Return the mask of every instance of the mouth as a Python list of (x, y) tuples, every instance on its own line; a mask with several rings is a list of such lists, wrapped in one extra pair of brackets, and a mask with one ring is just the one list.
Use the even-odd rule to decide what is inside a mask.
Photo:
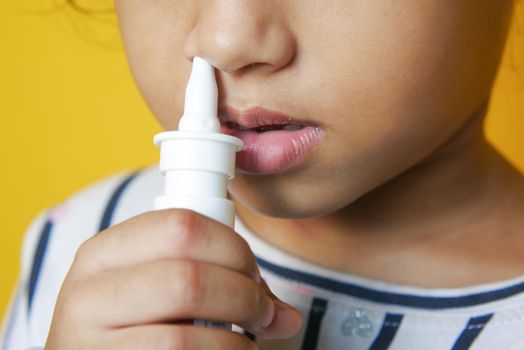
[(254, 107), (243, 111), (239, 111), (227, 105), (226, 106), (220, 107), (218, 111), (218, 117), (222, 125), (224, 125), (232, 129), (247, 130), (262, 132), (276, 130), (298, 130), (306, 126), (317, 126), (317, 125), (309, 121), (302, 120), (293, 118), (280, 112), (272, 111), (259, 107)]
[(244, 143), (244, 149), (237, 153), (236, 161), (237, 169), (244, 173), (257, 174), (273, 174), (283, 172), (304, 162), (311, 153), (310, 151), (320, 142), (324, 134), (323, 130), (319, 125), (310, 121), (293, 118), (283, 113), (272, 111), (259, 107), (254, 107), (243, 111), (239, 111), (227, 105), (219, 108), (218, 117), (221, 123), (221, 132), (242, 139)]

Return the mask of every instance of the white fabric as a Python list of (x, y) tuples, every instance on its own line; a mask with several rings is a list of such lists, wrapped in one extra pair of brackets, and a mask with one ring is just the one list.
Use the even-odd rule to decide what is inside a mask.
[[(276, 295), (299, 309), (304, 314), (304, 325), (297, 335), (289, 339), (274, 341), (256, 341), (261, 349), (281, 350), (310, 349), (330, 350), (349, 349), (422, 349), (426, 350), (457, 349), (491, 350), (495, 349), (524, 350), (524, 291), (513, 292), (509, 295), (489, 302), (473, 303), (469, 297), (460, 298), (472, 305), (440, 308), (406, 305), (404, 301), (395, 304), (352, 293), (351, 288), (367, 288), (381, 295), (402, 294), (409, 296), (433, 298), (454, 297), (505, 290), (524, 283), (524, 277), (500, 282), (457, 289), (427, 289), (398, 285), (359, 277), (321, 267), (286, 253), (262, 240), (252, 232), (237, 218), (235, 228), (248, 242), (256, 256), (260, 259), (262, 275)], [(58, 292), (80, 244), (97, 232), (106, 207), (116, 188), (130, 175), (126, 171), (99, 182), (76, 194), (63, 203), (39, 215), (30, 226), (25, 235), (22, 252), (20, 277), (4, 320), (2, 330), (2, 350), (26, 350), (30, 348), (44, 348)], [(163, 180), (155, 165), (140, 172), (122, 192), (112, 216), (112, 225), (153, 209), (154, 198), (162, 192)], [(48, 219), (53, 225), (36, 286), (30, 314), (27, 305), (29, 280), (36, 248), (43, 228)], [(456, 342), (467, 326), (468, 320), (493, 314), (486, 324), (470, 324), (470, 330), (478, 332), (472, 341)], [(350, 286), (338, 292), (323, 284), (304, 282), (301, 275), (311, 276)], [(320, 321), (310, 314), (313, 301), (319, 302), (313, 314), (323, 314)], [(313, 325), (318, 321), (318, 337), (311, 337), (315, 332)], [(292, 277), (282, 275), (281, 269), (292, 272)], [(382, 333), (391, 329), (389, 340)], [(308, 344), (304, 339), (316, 339)], [(319, 305), (326, 305), (324, 313)], [(305, 334), (310, 325), (310, 335)], [(277, 269), (263, 266), (277, 266)]]

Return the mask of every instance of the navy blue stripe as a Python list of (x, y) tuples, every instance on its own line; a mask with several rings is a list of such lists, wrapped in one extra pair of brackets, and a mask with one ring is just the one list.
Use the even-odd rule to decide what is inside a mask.
[(111, 225), (115, 209), (124, 191), (135, 177), (138, 175), (139, 171), (137, 171), (130, 175), (121, 182), (112, 195), (104, 211), (99, 227), (98, 232), (102, 231), (106, 229)]
[(465, 328), (457, 339), (452, 349), (453, 350), (466, 350), (470, 348), (470, 347), (492, 317), (493, 315), (492, 313), (481, 316), (475, 317), (470, 318)]
[(327, 305), (327, 300), (315, 297), (312, 302), (312, 304), (309, 313), (308, 322), (304, 339), (302, 345), (301, 350), (314, 350), (317, 348), (318, 338), (320, 331), (322, 320), (326, 311)]
[(28, 314), (30, 313), (34, 296), (39, 278), (42, 265), (44, 259), (48, 244), (49, 239), (52, 231), (53, 225), (52, 221), (48, 218), (40, 234), (36, 249), (34, 255), (33, 261), (31, 269), (28, 287)]
[(374, 341), (368, 350), (384, 350), (388, 349), (391, 344), (398, 329), (399, 328), (403, 318), (403, 314), (393, 314), (387, 313), (383, 321), (381, 329), (378, 334)]
[(294, 270), (274, 264), (258, 257), (257, 262), (259, 266), (285, 278), (300, 281), (310, 285), (329, 290), (338, 293), (344, 294), (379, 303), (406, 306), (427, 309), (438, 309), (468, 307), (503, 299), (524, 292), (524, 282), (496, 290), (457, 296), (443, 297), (423, 296), (400, 293), (395, 293), (385, 292), (349, 283), (342, 282), (328, 278)]
[(12, 334), (13, 328), (18, 316), (18, 310), (20, 306), (21, 296), (21, 290), (19, 285), (16, 292), (16, 296), (13, 303), (12, 309), (10, 313), (8, 322), (5, 330), (5, 334), (3, 339), (2, 350), (8, 350), (8, 345), (10, 345), (11, 336)]

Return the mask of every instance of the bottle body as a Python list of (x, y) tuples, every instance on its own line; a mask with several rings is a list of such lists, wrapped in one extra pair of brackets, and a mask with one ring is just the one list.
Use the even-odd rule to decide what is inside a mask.
[[(201, 133), (177, 131), (168, 131), (156, 135), (154, 141), (160, 148), (160, 157), (159, 170), (165, 177), (164, 194), (156, 198), (154, 206), (155, 210), (171, 208), (180, 208), (189, 209), (222, 223), (232, 228), (234, 227), (235, 213), (234, 203), (227, 199), (227, 186), (228, 180), (234, 178), (235, 160), (236, 152), (242, 148), (242, 141), (234, 137), (215, 133)], [(231, 324), (222, 323), (204, 320), (194, 320), (194, 325), (204, 327), (219, 328), (232, 330)]]

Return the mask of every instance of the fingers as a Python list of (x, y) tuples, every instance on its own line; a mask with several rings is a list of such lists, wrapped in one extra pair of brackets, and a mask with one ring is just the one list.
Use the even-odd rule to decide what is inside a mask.
[(188, 350), (254, 350), (258, 349), (256, 344), (243, 335), (238, 333), (217, 329), (204, 328), (182, 325), (160, 324), (162, 325), (147, 325), (132, 327), (118, 329), (102, 337), (97, 340), (96, 348), (103, 349), (113, 349), (140, 350), (144, 349), (159, 350), (167, 349)]
[(76, 267), (87, 273), (91, 273), (133, 265), (155, 260), (170, 259), (185, 259), (198, 260), (224, 266), (257, 279), (259, 274), (255, 259), (246, 241), (227, 226), (189, 210), (179, 209), (169, 209), (158, 211), (150, 212), (137, 216), (104, 231), (85, 242), (78, 251), (76, 258), (77, 262)]
[(190, 349), (249, 349), (254, 345), (245, 337), (225, 330), (203, 329), (182, 323), (189, 320), (199, 319), (236, 324), (263, 338), (282, 338), (291, 336), (298, 331), (301, 321), (301, 313), (277, 299), (261, 280), (255, 259), (246, 241), (228, 227), (189, 210), (169, 209), (142, 214), (108, 229), (85, 242), (78, 251), (62, 287), (55, 309), (49, 340), (53, 343), (88, 345), (92, 340), (106, 337), (104, 345), (96, 348), (157, 348)]
[(76, 292), (75, 299), (70, 301), (69, 306), (82, 315), (89, 315), (86, 320), (102, 327), (116, 327), (189, 319), (204, 319), (237, 324), (244, 328), (257, 332), (269, 325), (275, 316), (275, 307), (265, 288), (244, 275), (221, 266), (200, 262), (176, 260), (164, 260), (145, 263), (137, 266), (106, 272), (92, 277), (90, 283), (83, 283), (84, 288)]
[(275, 315), (271, 323), (263, 329), (257, 332), (257, 337), (261, 339), (279, 339), (291, 337), (299, 331), (302, 325), (303, 319), (302, 314), (296, 309), (281, 300), (275, 295), (272, 292), (266, 282), (262, 279), (262, 285), (272, 300), (275, 306)]

